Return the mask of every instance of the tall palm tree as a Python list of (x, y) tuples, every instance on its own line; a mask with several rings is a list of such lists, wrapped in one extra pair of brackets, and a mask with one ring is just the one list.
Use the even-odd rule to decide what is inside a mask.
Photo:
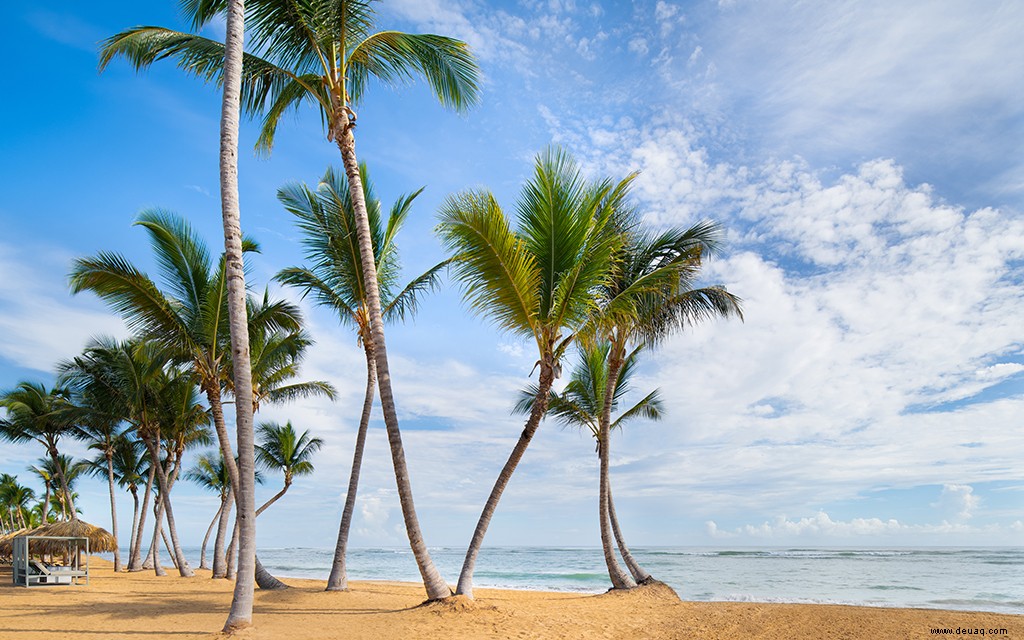
[[(595, 439), (597, 452), (600, 460), (602, 446), (600, 424), (608, 376), (608, 357), (611, 344), (602, 342), (584, 348), (565, 388), (561, 393), (550, 391), (547, 415), (552, 416), (564, 425), (588, 431)], [(610, 425), (611, 429), (621, 428), (627, 423), (639, 417), (654, 421), (662, 419), (663, 407), (659, 390), (654, 390), (618, 416)], [(637, 584), (650, 581), (650, 574), (640, 566), (632, 555), (623, 537), (611, 497), (611, 492), (609, 483), (607, 513), (621, 556)], [(626, 358), (621, 369), (612, 398), (613, 412), (630, 389), (630, 382), (642, 346), (634, 349)], [(519, 414), (529, 414), (536, 396), (535, 385), (522, 391), (513, 411)]]
[(59, 464), (60, 456), (58, 446), (61, 436), (73, 435), (74, 429), (68, 391), (58, 386), (48, 390), (43, 384), (22, 381), (13, 389), (0, 394), (0, 406), (8, 411), (6, 418), (0, 419), (0, 438), (13, 442), (26, 442), (33, 441), (43, 445), (53, 465), (52, 470), (59, 483), (62, 501), (73, 520), (77, 520), (77, 514), (65, 469)]
[[(347, 590), (346, 551), (356, 497), (366, 436), (377, 382), (366, 286), (362, 278), (361, 259), (355, 231), (355, 214), (346, 176), (329, 167), (315, 191), (302, 184), (289, 184), (279, 190), (278, 195), (285, 208), (296, 216), (309, 266), (285, 268), (275, 277), (278, 281), (299, 288), (303, 296), (311, 295), (315, 301), (334, 310), (341, 323), (355, 329), (366, 359), (367, 379), (348, 486), (331, 570), (326, 590)], [(365, 165), (360, 165), (361, 178), (371, 231), (380, 295), (383, 306), (382, 316), (385, 321), (403, 320), (415, 313), (420, 294), (436, 288), (440, 273), (447, 261), (433, 267), (399, 290), (400, 261), (395, 240), (411, 209), (411, 204), (420, 191), (399, 199), (393, 206), (385, 222)]]
[[(610, 489), (609, 477), (611, 413), (615, 388), (630, 349), (639, 344), (656, 345), (677, 331), (714, 317), (742, 316), (739, 298), (719, 286), (694, 289), (694, 284), (701, 271), (703, 260), (718, 250), (721, 227), (713, 222), (700, 222), (686, 229), (673, 228), (656, 233), (642, 227), (637, 211), (623, 204), (616, 216), (616, 223), (625, 239), (616, 256), (617, 269), (601, 292), (602, 305), (591, 326), (593, 333), (609, 341), (608, 370), (600, 419), (600, 487), (599, 514), (604, 557), (613, 585), (617, 588), (634, 586), (632, 580), (616, 562), (609, 517)], [(650, 576), (643, 572), (642, 580), (649, 580)]]
[(587, 182), (569, 154), (552, 147), (537, 157), (533, 178), (524, 186), (517, 205), (517, 230), (513, 228), (492, 194), (482, 191), (464, 193), (451, 197), (442, 205), (438, 232), (452, 257), (452, 272), (462, 284), (466, 302), (475, 311), (492, 319), (501, 329), (535, 341), (538, 351), (539, 379), (536, 402), (519, 439), (502, 470), (486, 502), (467, 552), (458, 583), (458, 593), (472, 597), (472, 572), (489, 523), (500, 498), (547, 409), (548, 393), (556, 377), (560, 374), (562, 357), (575, 338), (575, 333), (596, 310), (595, 290), (607, 285), (620, 236), (613, 223), (613, 213), (632, 180)]
[[(393, 31), (374, 32), (373, 0), (338, 2), (327, 0), (295, 3), (278, 0), (250, 0), (250, 53), (246, 54), (241, 72), (241, 106), (251, 114), (264, 116), (257, 148), (270, 152), (281, 115), (307, 101), (319, 107), (328, 140), (334, 142), (341, 152), (356, 213), (356, 232), (360, 249), (379, 388), (406, 529), (429, 599), (443, 598), (450, 592), (431, 561), (416, 518), (392, 392), (370, 227), (361, 184), (353, 131), (356, 115), (353, 109), (364, 96), (371, 77), (394, 86), (422, 76), (444, 106), (463, 111), (478, 101), (477, 66), (467, 46), (461, 41), (438, 35), (410, 34)], [(176, 58), (182, 68), (206, 80), (227, 79), (224, 45), (200, 36), (153, 27), (137, 27), (108, 38), (101, 51), (101, 69), (114, 57), (123, 56), (139, 69), (165, 57)], [(226, 0), (189, 1), (184, 6), (196, 30), (226, 8)]]

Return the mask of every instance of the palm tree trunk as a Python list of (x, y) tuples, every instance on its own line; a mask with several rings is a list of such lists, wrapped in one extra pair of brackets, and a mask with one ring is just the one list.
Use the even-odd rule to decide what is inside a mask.
[(236, 439), (239, 457), (238, 483), (234, 485), (236, 490), (237, 516), (240, 530), (238, 572), (230, 611), (223, 630), (229, 633), (251, 625), (255, 584), (255, 471), (251, 363), (248, 339), (245, 280), (243, 265), (237, 166), (241, 82), (244, 30), (244, 0), (228, 0), (223, 76), (224, 84), (220, 130), (220, 179), (225, 248), (225, 268), (228, 298), (228, 313), (231, 338), (237, 434)]
[(613, 533), (621, 555), (630, 573), (637, 584), (647, 584), (653, 580), (652, 576), (637, 563), (625, 542), (620, 529), (612, 497), (610, 482), (607, 492), (608, 514)]
[(503, 492), (507, 486), (515, 469), (525, 452), (537, 429), (544, 414), (547, 410), (550, 390), (554, 380), (553, 360), (549, 354), (545, 354), (541, 360), (538, 388), (529, 417), (517, 443), (501, 471), (486, 502), (471, 540), (460, 574), (456, 593), (473, 598), (472, 580), (476, 561), (488, 527)]
[(366, 289), (372, 340), (374, 348), (380, 398), (391, 451), (400, 503), (409, 542), (426, 589), (428, 600), (438, 600), (452, 593), (432, 561), (419, 526), (399, 428), (389, 369), (375, 262), (367, 212), (355, 149), (355, 142), (347, 115), (342, 110), (340, 122), (334, 123), (340, 134), (335, 138), (341, 151), (353, 204), (363, 277)]
[(376, 380), (376, 370), (372, 342), (364, 338), (364, 349), (367, 362), (367, 383), (350, 476), (332, 567), (326, 589), (328, 591), (340, 591), (347, 590), (347, 570), (346, 566), (347, 546), (357, 492), (366, 437), (372, 410)]
[(275, 502), (283, 496), (287, 491), (291, 483), (286, 483), (282, 490), (277, 493), (260, 507), (256, 510), (255, 515), (257, 517), (261, 514)]
[(236, 516), (233, 525), (232, 535), (226, 553), (226, 578), (233, 581), (237, 576), (237, 548), (239, 532), (239, 524)]
[(172, 565), (175, 569), (179, 568), (173, 548), (171, 544), (168, 540), (167, 530), (161, 526), (160, 533), (161, 539), (164, 545), (165, 550), (168, 552)]
[(55, 468), (55, 472), (59, 480), (63, 498), (61, 506), (71, 513), (69, 520), (77, 520), (77, 513), (73, 502), (72, 495), (62, 468), (59, 462), (58, 451), (56, 448), (51, 446), (49, 452)]
[(44, 525), (47, 524), (47, 519), (50, 499), (51, 493), (51, 481), (45, 481), (44, 484), (45, 495), (41, 513), (42, 523), (40, 524)]
[(210, 524), (205, 535), (201, 546), (200, 569), (210, 569), (206, 561), (206, 554), (207, 546), (215, 525), (216, 525), (220, 518), (221, 513), (224, 508), (224, 501), (221, 497), (221, 503)]
[(130, 538), (129, 557), (129, 569), (130, 571), (131, 558), (134, 553), (134, 547), (139, 524), (139, 512), (140, 508), (137, 489), (133, 484), (130, 489), (133, 499), (133, 518)]
[(610, 419), (615, 387), (623, 361), (614, 345), (609, 358), (609, 370), (605, 388), (603, 403), (600, 419), (600, 432), (599, 445), (600, 469), (599, 505), (600, 532), (604, 557), (612, 584), (614, 589), (626, 589), (636, 587), (636, 583), (622, 568), (616, 559), (614, 543), (609, 521), (609, 499), (610, 491), (609, 472), (610, 462), (609, 449)]
[(113, 553), (114, 571), (117, 573), (121, 572), (121, 560), (118, 542), (118, 531), (117, 514), (115, 496), (115, 484), (112, 459), (112, 452), (108, 449), (106, 454), (110, 500), (112, 523), (112, 535), (115, 541)]
[[(161, 497), (161, 507), (166, 515), (174, 550), (175, 562), (182, 577), (191, 577), (195, 574), (188, 565), (180, 546), (174, 521), (173, 509), (170, 498), (170, 484), (165, 471), (159, 461), (158, 443), (160, 440), (158, 435), (154, 437), (146, 438), (145, 443), (149, 451), (151, 459), (151, 466), (156, 468), (157, 479)], [(157, 531), (161, 529), (160, 518), (155, 524)]]
[(143, 500), (143, 504), (140, 513), (138, 526), (136, 530), (136, 537), (133, 542), (133, 546), (129, 561), (128, 571), (140, 571), (145, 568), (142, 561), (141, 552), (143, 541), (145, 521), (155, 479), (155, 466), (151, 464), (148, 473), (147, 482)]
[(265, 590), (281, 590), (290, 588), (289, 586), (278, 579), (269, 572), (262, 564), (257, 556), (255, 556), (255, 580), (260, 589)]
[(234, 504), (232, 491), (230, 486), (226, 495), (222, 500), (222, 507), (220, 514), (217, 532), (215, 540), (212, 575), (213, 578), (225, 578), (228, 572), (227, 559), (225, 552), (225, 545), (227, 534), (227, 530), (230, 525), (230, 514)]
[(166, 572), (162, 567), (159, 560), (159, 536), (162, 524), (164, 513), (162, 506), (163, 501), (161, 496), (157, 496), (154, 502), (154, 528), (146, 563), (143, 564), (143, 568), (153, 569), (156, 576), (167, 576)]

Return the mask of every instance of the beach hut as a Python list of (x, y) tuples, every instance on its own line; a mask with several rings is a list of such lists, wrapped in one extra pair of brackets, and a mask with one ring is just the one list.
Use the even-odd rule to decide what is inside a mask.
[(89, 583), (89, 537), (34, 535), (30, 533), (14, 537), (13, 545), (12, 580), (16, 586), (65, 585), (77, 585)]

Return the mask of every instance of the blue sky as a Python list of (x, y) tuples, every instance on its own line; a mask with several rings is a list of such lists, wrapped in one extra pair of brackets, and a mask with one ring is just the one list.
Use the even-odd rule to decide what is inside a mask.
[[(474, 48), (485, 76), (482, 105), (464, 116), (443, 112), (422, 87), (376, 88), (359, 110), (358, 147), (385, 202), (425, 185), (399, 243), (410, 275), (444, 258), (433, 232), (437, 207), (450, 192), (486, 186), (510, 209), (536, 153), (552, 142), (570, 149), (590, 174), (618, 177), (640, 170), (634, 195), (652, 225), (685, 225), (710, 216), (729, 228), (726, 251), (707, 266), (707, 282), (724, 284), (745, 300), (745, 322), (714, 322), (679, 335), (647, 355), (636, 390), (662, 387), (668, 415), (661, 424), (635, 424), (614, 441), (612, 468), (617, 507), (632, 545), (934, 545), (1018, 544), (1024, 531), (1024, 331), (1024, 94), (1024, 4), (1005, 2), (652, 2), (400, 0), (379, 5), (380, 27), (459, 36)], [(93, 297), (66, 293), (69, 261), (102, 250), (118, 251), (152, 271), (144, 234), (130, 222), (145, 207), (165, 207), (188, 217), (216, 248), (220, 241), (217, 159), (219, 94), (164, 63), (138, 75), (120, 61), (97, 73), (97, 41), (138, 23), (184, 28), (172, 2), (34, 3), (12, 10), (0, 41), (8, 67), (0, 159), (0, 388), (24, 379), (51, 381), (54, 363), (76, 354), (93, 334), (124, 334), (124, 326)], [(388, 331), (397, 399), (420, 517), (429, 545), (465, 546), (487, 492), (522, 426), (508, 411), (534, 365), (530, 347), (466, 313), (456, 289), (449, 287), (426, 301), (415, 322)], [(259, 525), (263, 545), (331, 546), (335, 536), (362, 394), (363, 360), (354, 338), (327, 313), (302, 302), (316, 344), (304, 367), (307, 378), (332, 380), (341, 398), (264, 409), (262, 419), (290, 420), (326, 440), (314, 477), (300, 479)], [(489, 530), (490, 545), (597, 545), (596, 458), (588, 438), (546, 423), (525, 457)], [(275, 196), (288, 181), (315, 182), (339, 156), (323, 136), (316, 113), (306, 111), (284, 123), (270, 159), (253, 157), (254, 126), (243, 127), (240, 176), (244, 228), (264, 245), (251, 264), (254, 286), (262, 288), (277, 270), (301, 261), (296, 231)], [(356, 546), (402, 545), (405, 541), (380, 417), (369, 439), (352, 544)], [(216, 508), (215, 498), (183, 483), (176, 488), (176, 514), (186, 543), (197, 544)], [(78, 487), (88, 520), (107, 522), (105, 484), (87, 479)], [(21, 474), (43, 451), (3, 443), (0, 472)], [(123, 494), (120, 522), (130, 522), (128, 494)], [(278, 477), (260, 491), (273, 494)]]

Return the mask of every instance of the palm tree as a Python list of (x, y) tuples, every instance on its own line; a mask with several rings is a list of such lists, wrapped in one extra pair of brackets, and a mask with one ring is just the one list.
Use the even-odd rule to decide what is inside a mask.
[(41, 464), (38, 466), (29, 466), (28, 471), (37, 476), (43, 482), (44, 488), (44, 497), (40, 504), (40, 518), (41, 524), (45, 524), (48, 520), (48, 509), (53, 486), (53, 477), (45, 466)]
[(11, 531), (28, 528), (28, 519), (26, 515), (29, 509), (29, 503), (36, 498), (34, 491), (30, 488), (19, 484), (16, 477), (5, 473), (0, 476), (0, 512), (5, 513), (5, 521), (1, 528)]
[(60, 457), (58, 446), (60, 437), (74, 433), (67, 390), (57, 387), (48, 390), (43, 384), (22, 381), (13, 389), (0, 394), (0, 407), (7, 409), (7, 417), (0, 420), (0, 438), (13, 442), (38, 442), (45, 447), (61, 490), (62, 503), (70, 514), (70, 519), (77, 520), (77, 515), (65, 470), (59, 463)]
[[(608, 378), (608, 357), (611, 344), (604, 342), (586, 347), (581, 351), (578, 365), (574, 368), (569, 381), (562, 393), (550, 392), (547, 415), (553, 416), (564, 425), (589, 431), (596, 441), (596, 451), (600, 459), (602, 445), (600, 423)], [(655, 421), (661, 419), (663, 409), (659, 390), (655, 390), (617, 417), (609, 427), (614, 430), (637, 418), (643, 418)], [(622, 535), (611, 497), (610, 484), (608, 494), (607, 514), (621, 555), (636, 583), (650, 582), (651, 577), (634, 559)], [(612, 398), (613, 412), (630, 389), (630, 381), (635, 371), (636, 361), (643, 347), (636, 347), (626, 358), (621, 369)], [(532, 386), (522, 391), (513, 412), (519, 414), (529, 414), (536, 396), (536, 387)]]
[[(366, 358), (367, 381), (348, 487), (331, 571), (326, 590), (347, 590), (346, 551), (360, 474), (363, 451), (377, 382), (366, 286), (362, 278), (361, 261), (355, 231), (355, 214), (346, 176), (329, 168), (315, 191), (302, 184), (290, 184), (280, 189), (278, 195), (285, 208), (297, 217), (310, 267), (293, 267), (282, 270), (275, 278), (279, 281), (299, 288), (303, 296), (312, 295), (315, 301), (334, 310), (341, 323), (355, 329)], [(419, 295), (436, 287), (441, 270), (447, 265), (447, 261), (433, 267), (398, 291), (400, 264), (395, 238), (408, 216), (413, 201), (420, 191), (399, 199), (391, 209), (386, 224), (383, 219), (380, 202), (375, 196), (365, 165), (361, 165), (361, 178), (371, 231), (380, 295), (383, 306), (382, 316), (385, 321), (403, 320), (416, 312)]]
[(124, 432), (113, 442), (113, 452), (112, 461), (115, 480), (120, 487), (126, 490), (133, 496), (133, 516), (129, 549), (129, 566), (137, 544), (136, 537), (140, 527), (140, 508), (138, 492), (139, 485), (144, 483), (146, 474), (148, 474), (148, 466), (142, 452), (144, 446), (131, 432)]
[(274, 422), (263, 422), (258, 426), (259, 444), (255, 446), (257, 464), (270, 471), (281, 471), (284, 476), (283, 488), (262, 505), (256, 512), (257, 517), (287, 492), (296, 476), (311, 475), (314, 470), (311, 458), (323, 445), (322, 439), (310, 436), (308, 429), (299, 436), (289, 420), (284, 426)]
[[(220, 499), (220, 505), (209, 526), (202, 543), (200, 569), (209, 569), (206, 563), (206, 549), (214, 526), (219, 522), (224, 511), (230, 508), (230, 480), (222, 454), (205, 453), (200, 455), (194, 466), (186, 473), (185, 478), (196, 483), (203, 488), (217, 493)], [(221, 547), (220, 552), (221, 565), (223, 563), (223, 552)], [(217, 552), (213, 563), (217, 565)]]
[[(58, 365), (61, 384), (72, 389), (78, 409), (78, 436), (88, 442), (89, 448), (98, 452), (97, 460), (87, 461), (89, 472), (100, 477), (106, 477), (109, 491), (113, 538), (118, 541), (118, 526), (115, 493), (115, 473), (113, 460), (118, 439), (123, 435), (122, 425), (126, 409), (120, 401), (120, 390), (110, 387), (108, 363), (117, 347), (116, 341), (109, 337), (93, 339), (86, 347), (82, 355)], [(120, 572), (122, 567), (119, 546), (115, 542), (114, 555), (114, 572)]]
[[(700, 288), (692, 287), (701, 270), (703, 259), (717, 251), (721, 227), (712, 222), (700, 222), (686, 229), (670, 229), (656, 234), (641, 227), (637, 211), (624, 206), (617, 212), (615, 221), (625, 239), (616, 257), (617, 267), (601, 293), (602, 307), (591, 325), (593, 333), (609, 341), (608, 370), (600, 419), (600, 489), (599, 510), (602, 544), (606, 563), (614, 588), (634, 586), (630, 577), (623, 572), (616, 561), (609, 518), (610, 504), (609, 462), (612, 397), (630, 348), (639, 344), (656, 345), (677, 331), (712, 317), (742, 316), (739, 298), (719, 286)], [(642, 579), (649, 580), (650, 576), (643, 572)]]
[[(168, 292), (161, 291), (155, 282), (120, 255), (104, 252), (95, 257), (75, 260), (70, 279), (72, 292), (93, 291), (122, 315), (129, 327), (190, 363), (209, 404), (221, 448), (233, 479), (237, 477), (238, 469), (223, 415), (222, 386), (224, 382), (228, 332), (223, 321), (228, 315), (226, 287), (227, 267), (223, 258), (215, 268), (206, 244), (183, 219), (166, 211), (149, 209), (140, 214), (137, 223), (147, 230)], [(297, 309), (283, 301), (267, 305), (264, 315), (249, 322), (296, 331), (300, 323)], [(243, 248), (248, 251), (259, 250), (251, 239), (244, 239)]]
[[(353, 132), (356, 105), (360, 102), (372, 77), (394, 86), (422, 76), (444, 106), (463, 111), (478, 101), (477, 65), (464, 42), (443, 36), (410, 34), (393, 31), (373, 32), (374, 13), (372, 0), (340, 2), (317, 0), (300, 4), (269, 0), (253, 0), (249, 3), (251, 23), (250, 53), (245, 55), (241, 75), (241, 100), (247, 112), (264, 116), (257, 149), (270, 152), (281, 115), (307, 101), (319, 107), (329, 141), (336, 143), (341, 153), (356, 214), (356, 225), (380, 394), (406, 529), (429, 599), (443, 598), (450, 592), (431, 561), (416, 518), (392, 392), (370, 227), (361, 182)], [(227, 79), (224, 45), (199, 36), (153, 27), (137, 27), (108, 38), (101, 51), (101, 69), (115, 56), (124, 56), (139, 70), (164, 57), (176, 58), (182, 68), (206, 80)], [(226, 0), (185, 3), (194, 28), (199, 28), (225, 8)]]
[(618, 203), (624, 196), (631, 178), (615, 184), (607, 180), (591, 183), (584, 180), (575, 162), (565, 152), (552, 148), (537, 157), (533, 178), (524, 186), (518, 204), (518, 229), (514, 230), (491, 193), (479, 191), (452, 196), (442, 205), (438, 232), (453, 258), (452, 271), (463, 286), (465, 300), (473, 310), (492, 319), (503, 330), (535, 340), (538, 351), (539, 378), (537, 400), (518, 441), (500, 473), (481, 514), (463, 564), (457, 592), (472, 597), (472, 573), (487, 527), (503, 492), (531, 440), (547, 408), (548, 393), (555, 378), (560, 374), (562, 358), (575, 337), (575, 333), (596, 310), (595, 290), (608, 284), (614, 254), (621, 238), (611, 219)]

